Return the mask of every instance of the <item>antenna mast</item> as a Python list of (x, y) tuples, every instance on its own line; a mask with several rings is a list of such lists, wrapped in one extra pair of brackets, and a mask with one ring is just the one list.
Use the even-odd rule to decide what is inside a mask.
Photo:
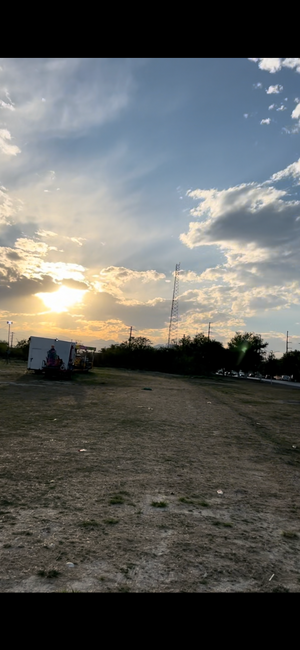
[(178, 301), (179, 285), (179, 281), (180, 263), (175, 265), (174, 285), (172, 302), (171, 311), (169, 329), (168, 343), (168, 347), (170, 347), (170, 343), (175, 344), (177, 343), (178, 331)]

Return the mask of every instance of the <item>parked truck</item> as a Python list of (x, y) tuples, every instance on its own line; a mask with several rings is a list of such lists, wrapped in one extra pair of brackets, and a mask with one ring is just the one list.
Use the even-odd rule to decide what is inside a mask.
[(36, 373), (42, 373), (51, 378), (57, 377), (64, 378), (70, 377), (73, 369), (76, 352), (76, 342), (70, 341), (66, 341), (57, 339), (31, 336), (29, 340), (29, 347), (28, 362), (27, 366), (28, 370), (32, 370)]

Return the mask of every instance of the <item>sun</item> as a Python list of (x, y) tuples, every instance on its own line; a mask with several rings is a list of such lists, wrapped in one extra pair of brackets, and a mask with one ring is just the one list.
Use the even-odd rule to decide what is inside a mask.
[(67, 312), (69, 307), (70, 307), (77, 303), (81, 303), (86, 292), (86, 290), (81, 290), (73, 289), (63, 286), (61, 286), (56, 292), (48, 293), (40, 293), (34, 294), (44, 302), (45, 306), (49, 308), (53, 312), (61, 313), (62, 312)]

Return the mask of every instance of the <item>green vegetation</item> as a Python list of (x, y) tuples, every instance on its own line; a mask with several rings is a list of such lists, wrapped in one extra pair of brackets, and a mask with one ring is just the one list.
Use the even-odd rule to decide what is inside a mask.
[(282, 534), (283, 537), (291, 539), (295, 539), (298, 538), (298, 534), (296, 532), (292, 531), (283, 531)]
[(117, 504), (121, 504), (125, 503), (125, 500), (122, 494), (115, 494), (110, 500), (110, 504), (114, 505)]
[(243, 333), (237, 332), (235, 336), (229, 341), (226, 348), (219, 341), (210, 338), (199, 332), (193, 337), (184, 335), (177, 344), (168, 347), (153, 348), (150, 340), (144, 337), (134, 337), (120, 344), (114, 344), (107, 348), (101, 349), (95, 356), (94, 365), (99, 366), (153, 370), (164, 372), (202, 376), (215, 372), (221, 368), (228, 370), (241, 369), (247, 371), (257, 371), (261, 368), (265, 358), (265, 349), (268, 344), (261, 339), (260, 335), (247, 332)]
[(196, 496), (188, 497), (183, 497), (185, 496), (181, 497), (180, 496), (179, 500), (181, 503), (193, 505), (199, 505), (203, 507), (209, 507), (209, 503), (208, 503), (204, 500), (202, 500)]
[(165, 508), (169, 505), (166, 502), (162, 501), (152, 501), (151, 506), (157, 508)]
[(93, 519), (90, 520), (82, 521), (80, 525), (85, 528), (93, 528), (99, 526), (99, 522)]
[[(207, 336), (200, 332), (193, 336), (185, 335), (175, 344), (168, 348), (164, 346), (155, 349), (147, 337), (134, 337), (119, 344), (113, 344), (96, 352), (94, 359), (94, 366), (149, 370), (180, 374), (203, 376), (214, 373), (221, 368), (225, 371), (238, 370), (245, 372), (260, 372), (271, 376), (284, 375), (292, 376), (296, 381), (300, 381), (300, 350), (291, 350), (277, 360), (272, 350), (266, 355), (267, 342), (263, 341), (261, 335), (251, 332), (237, 332), (225, 346), (220, 342)], [(0, 357), (9, 364), (16, 362), (26, 362), (28, 358), (29, 340), (24, 339), (19, 341), (12, 347), (8, 348), (8, 342), (4, 340), (0, 341)], [(74, 373), (74, 381), (91, 385), (99, 382), (93, 373), (89, 372), (84, 376)]]
[(60, 574), (60, 572), (55, 569), (51, 569), (47, 571), (43, 570), (39, 570), (37, 573), (37, 575), (41, 577), (45, 577), (49, 579), (57, 578)]

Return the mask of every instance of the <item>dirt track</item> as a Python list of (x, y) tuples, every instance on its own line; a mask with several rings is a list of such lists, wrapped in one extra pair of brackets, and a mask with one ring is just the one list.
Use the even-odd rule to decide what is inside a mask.
[(129, 371), (99, 370), (70, 382), (50, 382), (2, 365), (0, 389), (1, 427), (0, 494), (0, 592), (120, 591), (146, 592), (259, 592), (300, 590), (300, 480), (299, 389), (252, 383), (246, 380), (215, 379), (211, 381)]

